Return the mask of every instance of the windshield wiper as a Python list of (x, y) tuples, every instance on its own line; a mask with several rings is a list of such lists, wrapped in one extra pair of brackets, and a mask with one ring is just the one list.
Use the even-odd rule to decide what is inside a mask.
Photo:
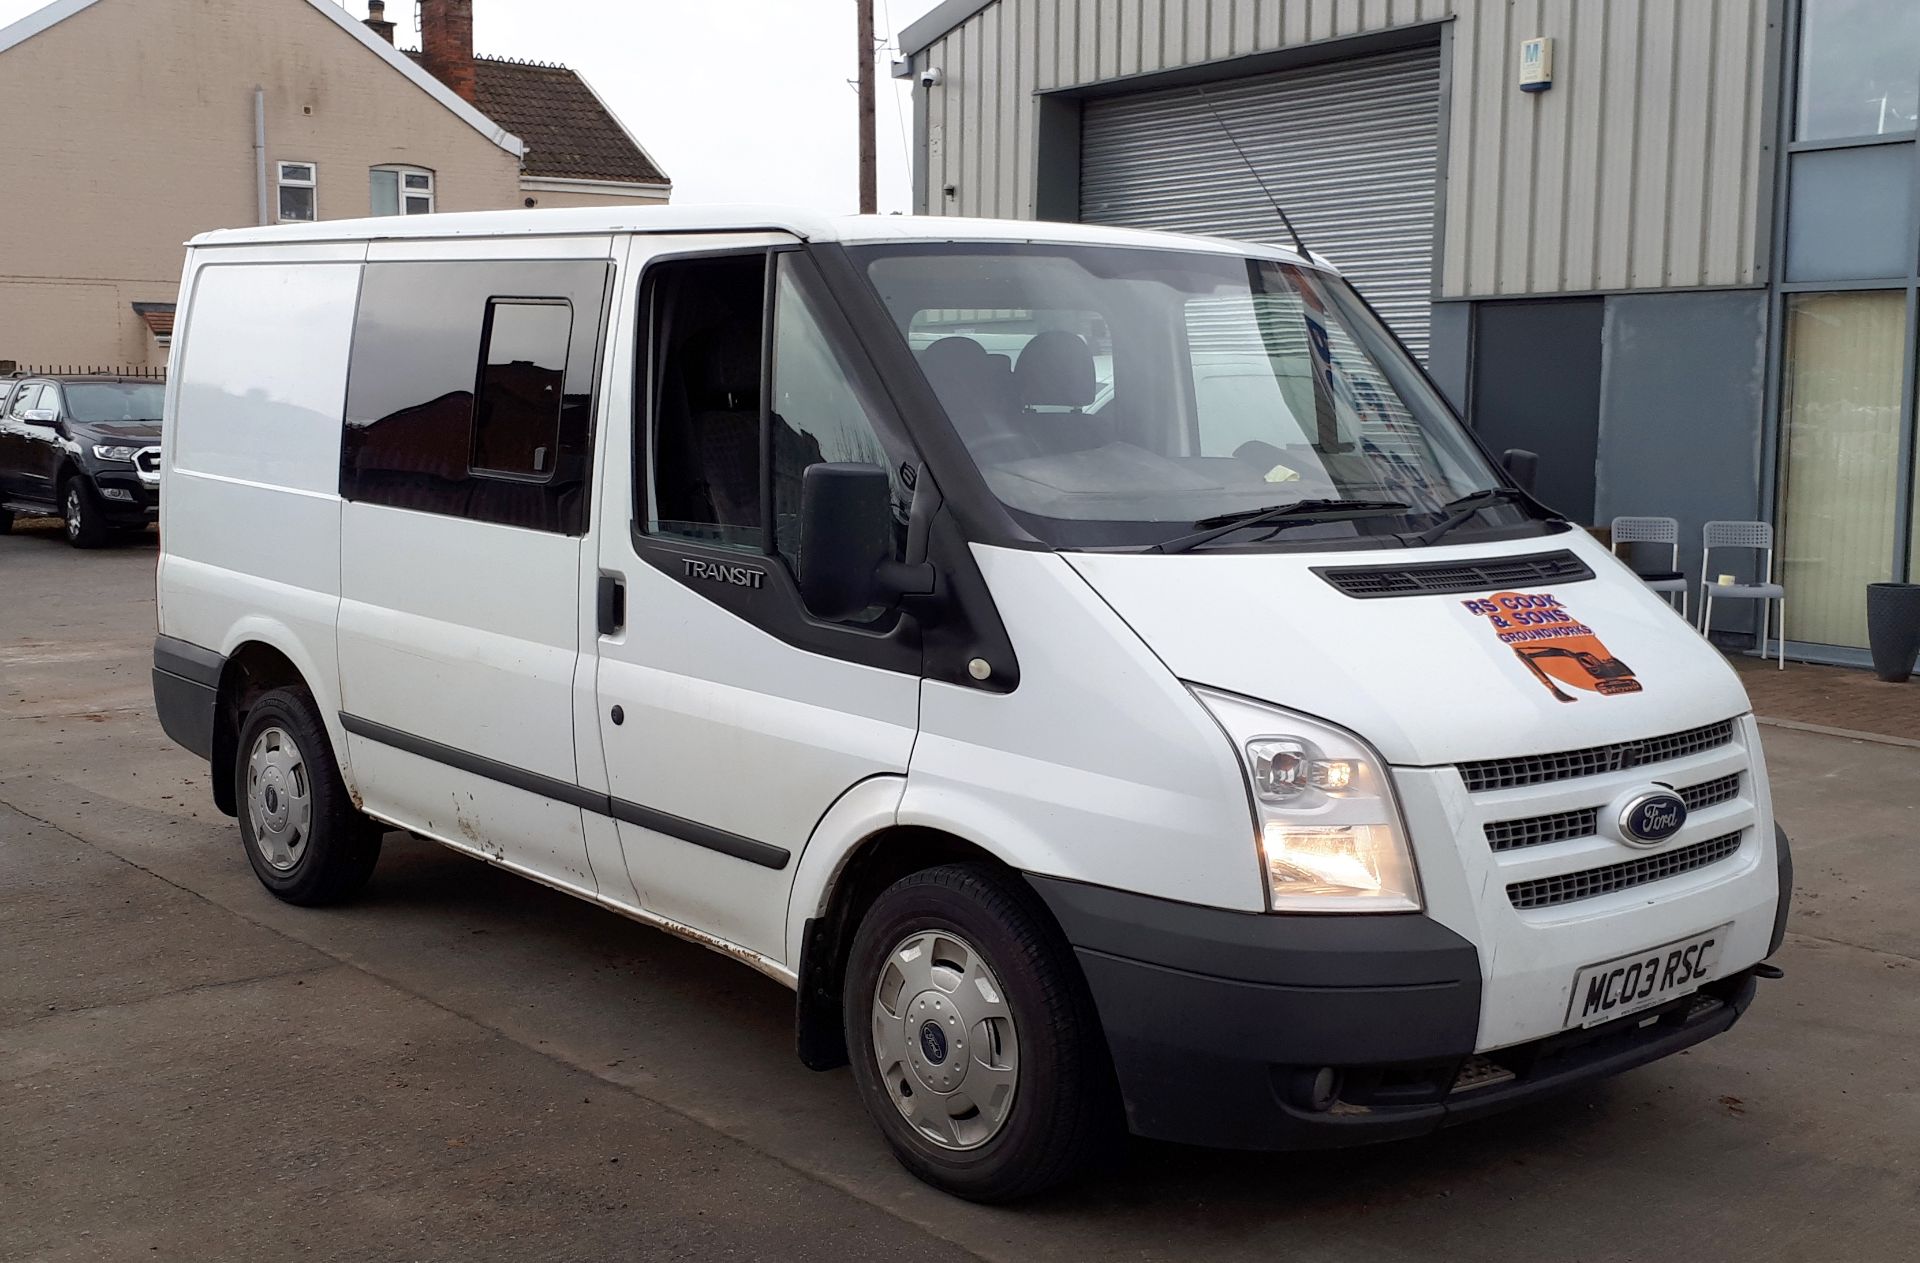
[(1426, 546), (1436, 543), (1484, 509), (1503, 503), (1529, 503), (1532, 497), (1516, 488), (1503, 486), (1478, 490), (1459, 497), (1442, 506), (1440, 511), (1448, 515), (1440, 522), (1424, 531), (1403, 537), (1408, 544)]
[(1407, 510), (1410, 506), (1402, 502), (1383, 500), (1304, 499), (1287, 504), (1242, 510), (1201, 519), (1192, 524), (1201, 530), (1156, 544), (1148, 550), (1168, 554), (1183, 552), (1239, 529), (1270, 525), (1280, 528), (1312, 521), (1338, 520), (1347, 517), (1370, 516)]

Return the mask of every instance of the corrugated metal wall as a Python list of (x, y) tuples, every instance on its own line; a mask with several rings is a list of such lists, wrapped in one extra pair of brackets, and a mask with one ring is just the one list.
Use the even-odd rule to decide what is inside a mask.
[[(998, 0), (913, 58), (915, 73), (928, 66), (940, 66), (945, 80), (935, 90), (917, 89), (927, 111), (928, 212), (1025, 218), (1034, 214), (1035, 93), (1440, 19), (1452, 12), (1455, 0)], [(941, 193), (948, 183), (956, 187), (953, 199)]]
[[(913, 57), (915, 70), (940, 66), (944, 83), (920, 92), (926, 125), (928, 212), (1031, 217), (1034, 206), (1036, 93), (1452, 17), (1452, 85), (1440, 294), (1448, 297), (1749, 283), (1755, 280), (1768, 184), (1767, 0), (998, 0)], [(1520, 94), (1514, 81), (1520, 40), (1539, 35), (1555, 37), (1555, 87), (1545, 94)]]
[(1439, 77), (1437, 47), (1427, 45), (1335, 64), (1325, 64), (1218, 85), (1201, 98), (1191, 87), (1089, 100), (1082, 115), (1081, 218), (1086, 222), (1161, 229), (1288, 245), (1291, 239), (1267, 197), (1270, 189), (1311, 248), (1338, 264), (1418, 357), (1427, 353), (1435, 221)]
[[(1441, 292), (1453, 296), (1742, 284), (1754, 281), (1770, 159), (1766, 78), (1767, 0), (1464, 0), (1453, 33), (1453, 95)], [(1545, 94), (1521, 94), (1514, 85), (1519, 42), (1537, 35), (1555, 36), (1555, 85)]]

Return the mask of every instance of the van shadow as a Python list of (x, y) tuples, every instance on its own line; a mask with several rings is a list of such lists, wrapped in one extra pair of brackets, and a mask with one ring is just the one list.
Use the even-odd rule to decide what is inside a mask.
[[(502, 1008), (533, 1006), (523, 1019), (556, 1048), (601, 1047), (618, 1040), (633, 1059), (608, 1077), (642, 1065), (655, 1099), (732, 1100), (736, 1092), (780, 1104), (784, 1118), (760, 1118), (749, 1101), (741, 1106), (739, 1130), (775, 1147), (804, 1134), (808, 1153), (839, 1150), (832, 1166), (889, 1168), (883, 1144), (862, 1114), (845, 1071), (817, 1075), (800, 1065), (793, 1052), (793, 999), (789, 990), (720, 955), (433, 844), (391, 833), (373, 884), (348, 912), (373, 939), (403, 938), (417, 965), (442, 976), (436, 955), (485, 980), (488, 994)], [(1103, 1238), (1133, 1228), (1158, 1239), (1194, 1215), (1187, 1228), (1205, 1237), (1225, 1232), (1227, 1223), (1305, 1223), (1473, 1192), (1475, 1199), (1501, 1203), (1537, 1192), (1528, 1163), (1582, 1147), (1600, 1128), (1628, 1131), (1607, 1141), (1639, 1148), (1659, 1143), (1661, 1111), (1634, 1107), (1615, 1084), (1604, 1083), (1423, 1138), (1355, 1149), (1289, 1155), (1212, 1150), (1127, 1138), (1105, 1157), (1094, 1177), (1019, 1207), (1018, 1214), (1090, 1227), (1098, 1220)]]
[[(35, 518), (18, 518), (12, 523), (10, 534), (66, 546), (65, 524), (60, 517), (39, 517)], [(158, 548), (158, 529), (150, 525), (139, 529), (113, 533), (106, 546), (107, 551), (125, 548)], [(83, 549), (74, 552), (84, 555)]]

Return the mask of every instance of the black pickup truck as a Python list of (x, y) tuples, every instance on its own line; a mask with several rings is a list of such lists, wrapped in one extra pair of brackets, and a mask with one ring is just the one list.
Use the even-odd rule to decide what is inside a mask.
[(61, 516), (68, 541), (77, 547), (99, 547), (117, 532), (142, 529), (157, 518), (159, 501), (161, 418), (165, 384), (157, 380), (107, 376), (30, 376), (0, 380), (0, 534), (10, 530), (15, 516)]

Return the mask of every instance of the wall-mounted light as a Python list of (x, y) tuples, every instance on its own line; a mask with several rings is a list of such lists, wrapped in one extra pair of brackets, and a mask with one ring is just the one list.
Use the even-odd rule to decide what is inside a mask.
[(1522, 92), (1544, 92), (1552, 87), (1553, 38), (1548, 37), (1526, 39), (1521, 45), (1519, 69), (1519, 87)]

